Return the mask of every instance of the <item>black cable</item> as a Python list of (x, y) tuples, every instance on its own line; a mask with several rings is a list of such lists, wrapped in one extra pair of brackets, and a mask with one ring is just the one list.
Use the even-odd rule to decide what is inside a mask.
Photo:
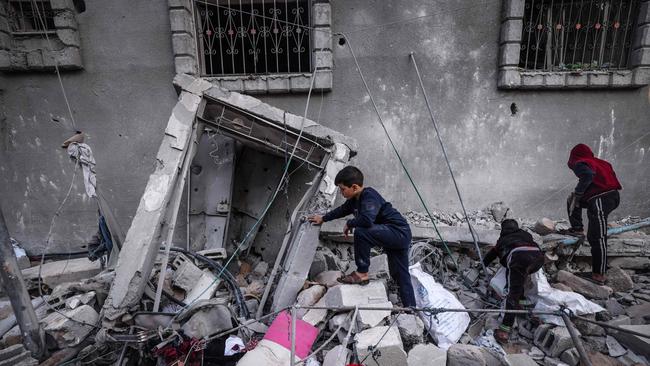
[(225, 282), (229, 285), (230, 289), (234, 295), (239, 309), (240, 315), (248, 319), (250, 315), (246, 306), (244, 298), (236, 281), (232, 274), (220, 264), (213, 260), (200, 254), (194, 253), (184, 249), (176, 247), (171, 247), (170, 251), (178, 252), (192, 257), (204, 262), (216, 271), (223, 274)]

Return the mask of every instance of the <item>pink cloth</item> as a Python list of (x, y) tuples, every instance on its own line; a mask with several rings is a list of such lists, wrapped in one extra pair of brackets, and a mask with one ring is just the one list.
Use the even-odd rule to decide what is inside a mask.
[[(268, 329), (264, 337), (264, 339), (272, 341), (290, 350), (291, 348), (291, 317), (287, 311), (283, 311), (277, 316)], [(300, 319), (297, 319), (296, 324), (296, 345), (295, 343), (296, 356), (302, 359), (307, 357), (318, 334), (318, 329), (310, 324)]]

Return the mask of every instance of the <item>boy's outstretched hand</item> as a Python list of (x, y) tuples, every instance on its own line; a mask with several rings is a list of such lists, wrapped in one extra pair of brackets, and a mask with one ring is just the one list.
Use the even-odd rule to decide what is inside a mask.
[(323, 222), (323, 216), (321, 215), (310, 215), (312, 216), (308, 216), (308, 220), (313, 223), (317, 225), (321, 225)]
[(352, 229), (348, 227), (348, 225), (346, 224), (343, 229), (344, 237), (347, 238), (349, 234), (350, 232), (351, 234)]

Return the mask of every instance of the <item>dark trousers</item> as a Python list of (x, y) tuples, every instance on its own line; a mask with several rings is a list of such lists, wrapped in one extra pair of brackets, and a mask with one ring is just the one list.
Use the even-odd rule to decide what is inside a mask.
[(354, 228), (354, 257), (358, 272), (363, 273), (367, 273), (369, 268), (370, 260), (370, 249), (373, 247), (382, 247), (387, 256), (390, 274), (398, 285), (400, 296), (403, 306), (408, 307), (416, 307), (415, 297), (410, 275), (408, 270), (409, 264), (409, 255), (408, 255), (411, 239), (411, 233), (408, 227), (402, 228), (389, 225), (374, 225), (369, 228)]
[[(613, 210), (617, 208), (620, 202), (620, 196), (618, 191), (612, 191), (593, 198), (587, 201), (586, 205), (588, 221), (587, 236), (588, 241), (591, 247), (592, 261), (592, 272), (598, 274), (605, 275), (607, 267), (607, 222), (608, 216)], [(573, 212), (569, 212), (569, 220), (572, 228), (583, 229), (582, 214), (582, 207), (574, 208)]]
[[(508, 294), (506, 300), (506, 309), (513, 310), (521, 308), (519, 302), (523, 299), (525, 282), (529, 275), (538, 271), (544, 265), (544, 253), (539, 250), (523, 250), (512, 252), (509, 256), (506, 269), (506, 276), (508, 288)], [(510, 328), (514, 323), (516, 315), (511, 313), (505, 313), (502, 324)]]

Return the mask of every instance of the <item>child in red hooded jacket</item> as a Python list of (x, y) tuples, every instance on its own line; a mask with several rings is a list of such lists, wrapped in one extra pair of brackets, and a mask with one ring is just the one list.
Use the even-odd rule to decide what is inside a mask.
[(607, 219), (609, 214), (618, 207), (620, 200), (619, 190), (622, 188), (610, 163), (604, 160), (595, 157), (591, 149), (586, 144), (578, 144), (571, 151), (568, 163), (568, 167), (575, 173), (579, 180), (577, 185), (567, 200), (567, 206), (571, 227), (568, 233), (577, 234), (583, 234), (582, 209), (586, 207), (588, 220), (587, 238), (591, 247), (592, 259), (592, 273), (575, 273), (580, 276), (601, 285), (606, 282), (607, 254)]

